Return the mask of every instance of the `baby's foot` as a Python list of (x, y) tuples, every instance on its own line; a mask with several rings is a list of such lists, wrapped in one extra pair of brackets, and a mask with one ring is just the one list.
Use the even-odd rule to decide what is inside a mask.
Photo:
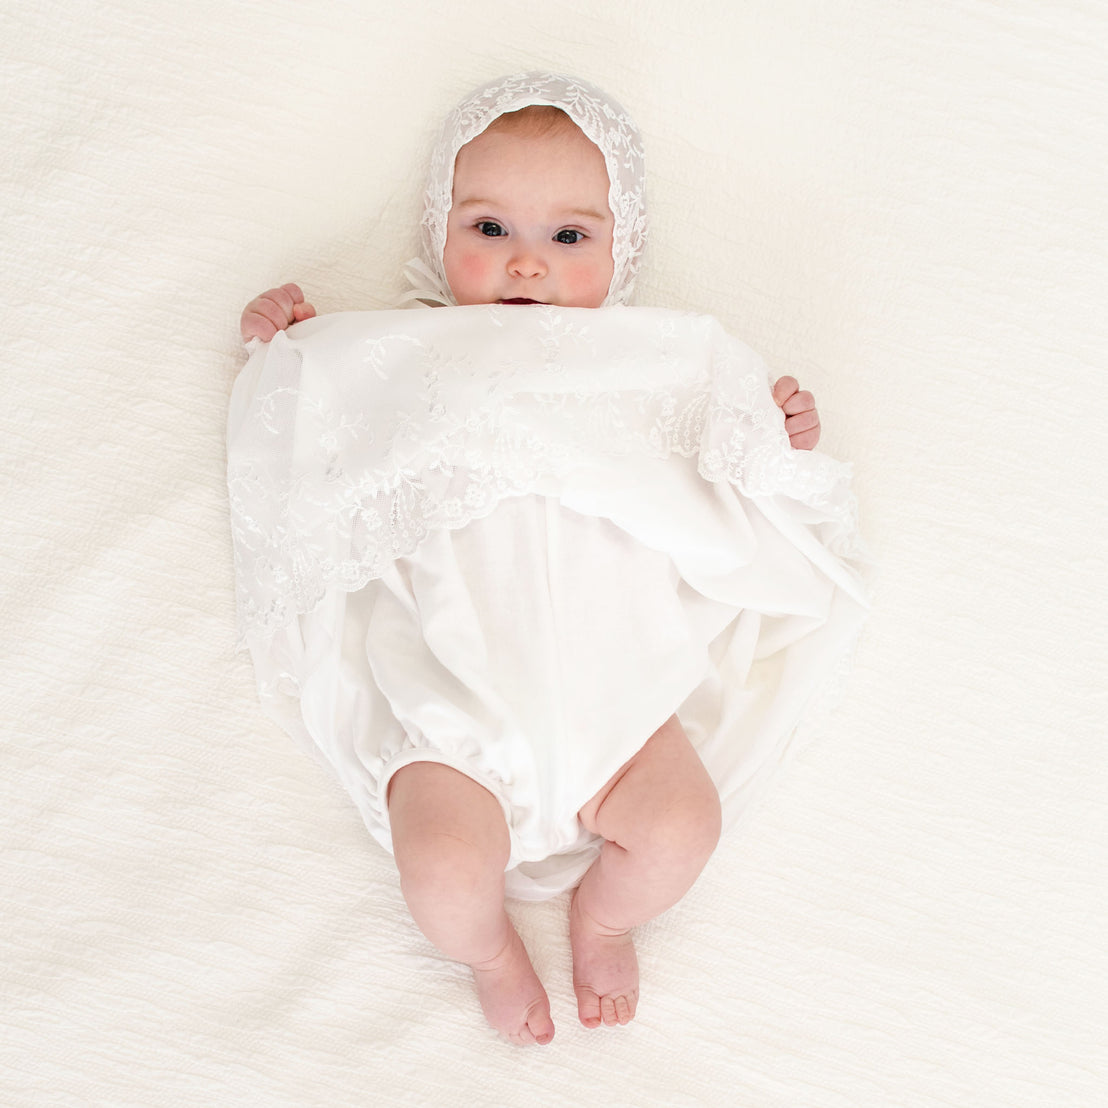
[(639, 977), (637, 959), (629, 931), (616, 932), (599, 924), (581, 910), (576, 890), (570, 905), (570, 934), (573, 962), (573, 980), (581, 1022), (587, 1028), (627, 1024), (634, 1017), (637, 1005)]
[(524, 946), (515, 929), (510, 927), (510, 940), (502, 952), (492, 959), (472, 966), (480, 1003), (490, 1025), (512, 1042), (522, 1045), (536, 1043), (544, 1045), (552, 1040), (554, 1032), (547, 995), (533, 968)]

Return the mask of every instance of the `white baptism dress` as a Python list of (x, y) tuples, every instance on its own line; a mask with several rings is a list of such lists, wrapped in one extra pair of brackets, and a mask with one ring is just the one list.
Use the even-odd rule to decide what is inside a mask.
[[(573, 886), (596, 857), (600, 843), (582, 829), (576, 813), (675, 711), (720, 790), (726, 818), (738, 815), (790, 744), (821, 689), (833, 683), (861, 623), (865, 605), (849, 469), (818, 453), (792, 451), (761, 360), (708, 317), (627, 306), (646, 236), (643, 145), (623, 107), (589, 83), (556, 73), (516, 74), (477, 89), (448, 116), (432, 155), (422, 223), (423, 257), (408, 265), (414, 299), (445, 307), (338, 315), (305, 321), (254, 349), (235, 386), (229, 423), (228, 467), (240, 632), (252, 652), (261, 698), (272, 715), (335, 770), (376, 839), (391, 847), (386, 792), (393, 773), (416, 759), (440, 760), (481, 782), (501, 803), (511, 836), (507, 892), (539, 899)], [(605, 157), (613, 222), (613, 276), (602, 309), (454, 304), (442, 264), (456, 153), (501, 115), (539, 103), (565, 112)]]
[(849, 469), (821, 454), (791, 450), (762, 361), (709, 317), (642, 308), (575, 309), (489, 305), (341, 314), (309, 320), (257, 347), (236, 383), (229, 425), (229, 477), (241, 636), (252, 652), (262, 701), (275, 718), (334, 769), (377, 841), (390, 848), (386, 792), (393, 773), (416, 759), (440, 760), (477, 780), (499, 800), (510, 831), (509, 895), (534, 899), (552, 896), (577, 882), (600, 850), (576, 813), (675, 711), (719, 788), (727, 819), (740, 813), (845, 660), (866, 611)]

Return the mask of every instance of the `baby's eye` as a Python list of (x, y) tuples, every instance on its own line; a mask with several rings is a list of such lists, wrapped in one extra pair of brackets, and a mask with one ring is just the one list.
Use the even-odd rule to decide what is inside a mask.
[(489, 237), (496, 237), (504, 235), (506, 233), (503, 227), (499, 224), (493, 221), (479, 221), (476, 225), (477, 230), (482, 234)]
[(565, 229), (556, 233), (554, 237), (555, 241), (565, 244), (575, 244), (583, 240), (585, 236), (582, 232), (570, 229)]

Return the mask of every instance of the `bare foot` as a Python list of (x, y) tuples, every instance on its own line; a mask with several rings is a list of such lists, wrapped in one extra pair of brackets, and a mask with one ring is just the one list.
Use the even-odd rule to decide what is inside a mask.
[(501, 953), (486, 962), (472, 965), (480, 1003), (489, 1024), (513, 1043), (524, 1045), (534, 1043), (545, 1045), (553, 1039), (554, 1031), (547, 995), (533, 968), (524, 946), (515, 929), (510, 927), (510, 940)]
[(599, 924), (582, 911), (576, 890), (571, 901), (569, 918), (573, 965), (573, 982), (578, 1004), (580, 1022), (587, 1028), (628, 1024), (634, 1016), (637, 1004), (639, 979), (637, 959), (630, 931), (615, 932)]

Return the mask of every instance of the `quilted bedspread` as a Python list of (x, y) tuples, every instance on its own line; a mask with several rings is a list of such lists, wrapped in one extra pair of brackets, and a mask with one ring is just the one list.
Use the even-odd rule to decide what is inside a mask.
[[(0, 356), (0, 1103), (16, 1106), (630, 1106), (1066, 1108), (1108, 1103), (1108, 722), (1108, 383), (1108, 78), (1102, 62), (1108, 11), (1088, 2), (700, 2), (412, 3), (8, 0), (0, 8), (0, 266), (4, 328)], [(485, 1026), (466, 970), (441, 958), (408, 918), (393, 866), (342, 791), (260, 711), (248, 655), (237, 651), (224, 437), (231, 385), (244, 360), (236, 320), (247, 299), (280, 281), (297, 280), (322, 313), (390, 306), (402, 263), (415, 253), (422, 173), (442, 114), (474, 85), (508, 71), (537, 68), (574, 72), (612, 91), (638, 119), (647, 145), (652, 237), (636, 302), (709, 314), (817, 396), (827, 452), (852, 462), (863, 529), (878, 571), (869, 618), (837, 706), (720, 847), (688, 897), (638, 934), (643, 998), (631, 1027), (588, 1032), (575, 1019), (564, 897), (510, 907), (550, 993), (558, 1033), (548, 1048), (513, 1049)]]

